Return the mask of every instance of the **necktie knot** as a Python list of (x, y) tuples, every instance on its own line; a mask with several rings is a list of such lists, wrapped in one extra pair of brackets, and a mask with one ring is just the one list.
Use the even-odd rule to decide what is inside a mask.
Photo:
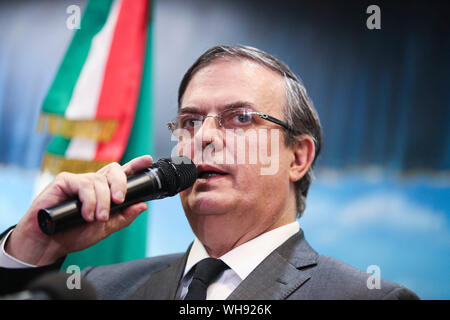
[(184, 300), (206, 300), (206, 292), (209, 285), (224, 271), (229, 268), (223, 261), (218, 259), (212, 258), (206, 258), (197, 263), (194, 269), (193, 277), (186, 296)]

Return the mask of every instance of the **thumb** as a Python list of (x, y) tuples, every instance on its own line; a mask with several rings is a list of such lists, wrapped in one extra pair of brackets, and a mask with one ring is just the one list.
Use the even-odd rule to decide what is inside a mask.
[(122, 211), (116, 214), (111, 216), (110, 220), (108, 221), (108, 225), (109, 233), (113, 233), (124, 228), (128, 226), (142, 213), (148, 209), (148, 205), (144, 202), (141, 202), (126, 208)]

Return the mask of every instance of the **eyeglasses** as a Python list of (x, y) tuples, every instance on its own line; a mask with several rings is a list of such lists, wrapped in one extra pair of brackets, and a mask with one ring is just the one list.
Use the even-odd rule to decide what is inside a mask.
[(201, 126), (206, 118), (210, 117), (218, 119), (218, 126), (225, 129), (247, 129), (251, 127), (255, 124), (256, 117), (272, 122), (281, 126), (288, 131), (295, 132), (287, 123), (263, 113), (246, 108), (229, 108), (231, 109), (226, 109), (216, 115), (203, 115), (195, 113), (183, 113), (178, 115), (172, 122), (168, 123), (168, 128), (173, 132), (177, 129), (184, 129), (194, 133), (194, 128)]

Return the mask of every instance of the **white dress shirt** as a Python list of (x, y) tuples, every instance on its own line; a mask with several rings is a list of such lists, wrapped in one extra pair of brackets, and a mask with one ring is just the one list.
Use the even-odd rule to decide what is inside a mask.
[[(207, 290), (207, 300), (225, 300), (248, 275), (271, 253), (293, 235), (298, 232), (300, 228), (298, 222), (295, 222), (285, 225), (262, 234), (255, 238), (231, 250), (219, 258), (230, 267), (221, 274), (218, 279), (209, 286)], [(178, 299), (184, 299), (188, 291), (189, 285), (192, 279), (192, 272), (190, 272), (197, 262), (209, 257), (208, 253), (201, 242), (196, 238), (191, 248), (186, 264), (182, 280), (179, 286), (176, 297)]]

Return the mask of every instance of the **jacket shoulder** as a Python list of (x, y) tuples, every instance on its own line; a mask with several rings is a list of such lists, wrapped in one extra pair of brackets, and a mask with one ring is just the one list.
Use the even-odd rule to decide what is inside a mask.
[(122, 299), (126, 297), (138, 287), (154, 273), (164, 268), (177, 259), (182, 257), (183, 253), (160, 256), (147, 258), (129, 261), (116, 264), (96, 267), (88, 267), (82, 271), (82, 276), (94, 287), (98, 299)]
[(398, 284), (377, 278), (373, 275), (362, 271), (334, 258), (319, 254), (315, 270), (309, 282), (311, 298), (316, 299), (359, 299), (363, 300), (404, 299), (419, 299), (419, 297), (412, 291)]

